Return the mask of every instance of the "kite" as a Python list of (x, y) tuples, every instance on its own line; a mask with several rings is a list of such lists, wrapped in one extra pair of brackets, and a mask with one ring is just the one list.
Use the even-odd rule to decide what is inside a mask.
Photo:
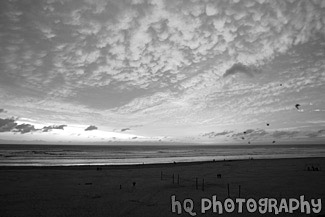
[(299, 104), (297, 104), (295, 105), (296, 109), (300, 110), (300, 106), (302, 105)]

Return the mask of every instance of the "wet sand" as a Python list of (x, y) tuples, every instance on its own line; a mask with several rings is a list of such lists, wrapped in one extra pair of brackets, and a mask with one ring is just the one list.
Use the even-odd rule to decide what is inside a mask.
[[(175, 195), (177, 201), (183, 202), (187, 198), (193, 201), (193, 212), (196, 212), (196, 216), (218, 216), (219, 214), (213, 212), (212, 208), (203, 214), (201, 203), (203, 198), (211, 199), (215, 195), (219, 201), (225, 201), (228, 197), (235, 201), (238, 197), (246, 199), (252, 198), (257, 201), (261, 198), (274, 198), (278, 200), (293, 198), (299, 199), (303, 194), (306, 200), (321, 198), (322, 204), (322, 209), (320, 213), (307, 215), (299, 209), (292, 214), (281, 212), (277, 216), (325, 216), (325, 158), (304, 158), (298, 159), (241, 160), (235, 161), (205, 162), (147, 165), (119, 166), (85, 166), (63, 167), (0, 167), (0, 216), (4, 217), (11, 216), (73, 216), (80, 217), (85, 216), (89, 217), (101, 216), (110, 217), (119, 216), (123, 217), (134, 216), (144, 217), (149, 216), (192, 216), (183, 209), (181, 214), (172, 213), (171, 195)], [(244, 205), (243, 213), (239, 213), (237, 208), (231, 213), (224, 211), (222, 216), (261, 216), (258, 210), (252, 213), (248, 212)], [(262, 216), (274, 216), (276, 214), (268, 212)], [(179, 205), (175, 205), (176, 212)]]

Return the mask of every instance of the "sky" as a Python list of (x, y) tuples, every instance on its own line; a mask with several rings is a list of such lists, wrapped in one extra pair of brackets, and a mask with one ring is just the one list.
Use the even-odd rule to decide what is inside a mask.
[(14, 142), (19, 143), (108, 143), (112, 141), (141, 141), (183, 142), (222, 144), (228, 143), (253, 144), (305, 143), (325, 143), (325, 0), (280, 0), (130, 0), (1, 0), (0, 8), (0, 143)]

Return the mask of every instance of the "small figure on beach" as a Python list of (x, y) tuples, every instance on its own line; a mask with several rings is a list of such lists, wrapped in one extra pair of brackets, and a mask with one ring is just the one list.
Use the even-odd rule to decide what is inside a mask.
[(133, 187), (135, 187), (136, 183), (137, 182), (133, 182)]

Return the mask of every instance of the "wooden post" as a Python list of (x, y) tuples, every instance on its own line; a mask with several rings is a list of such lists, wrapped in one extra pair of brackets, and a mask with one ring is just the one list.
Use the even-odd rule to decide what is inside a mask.
[(228, 198), (230, 197), (229, 184), (228, 182), (227, 186)]
[(239, 199), (241, 195), (241, 185), (239, 185), (239, 197), (238, 195)]
[(174, 185), (174, 173), (172, 176), (173, 182)]
[(179, 186), (180, 178), (178, 173), (177, 179), (177, 183)]
[(196, 190), (198, 190), (198, 178), (196, 178)]
[(205, 182), (204, 184), (204, 179), (203, 177), (202, 184), (202, 191), (204, 191), (204, 186)]
[(163, 180), (163, 172), (161, 170), (161, 180)]

